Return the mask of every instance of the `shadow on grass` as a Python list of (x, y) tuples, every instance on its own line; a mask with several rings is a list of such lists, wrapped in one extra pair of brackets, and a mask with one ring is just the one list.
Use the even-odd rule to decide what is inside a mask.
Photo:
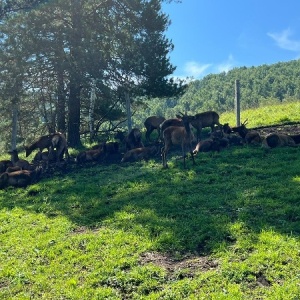
[(163, 170), (160, 163), (154, 161), (120, 165), (82, 167), (73, 166), (64, 174), (57, 173), (52, 179), (45, 179), (25, 189), (9, 189), (0, 191), (0, 208), (12, 209), (18, 207), (27, 210), (45, 214), (50, 217), (65, 216), (77, 226), (85, 226), (93, 228), (108, 226), (137, 234), (152, 239), (157, 250), (185, 253), (189, 252), (205, 254), (234, 242), (235, 238), (230, 228), (236, 222), (243, 223), (252, 232), (259, 232), (263, 229), (272, 229), (284, 234), (300, 235), (300, 172), (299, 149), (289, 148), (276, 149), (267, 153), (262, 148), (228, 148), (212, 157), (208, 154), (199, 154), (196, 159), (197, 165), (193, 167), (189, 160), (187, 170), (182, 170), (182, 161), (171, 160), (170, 169)]

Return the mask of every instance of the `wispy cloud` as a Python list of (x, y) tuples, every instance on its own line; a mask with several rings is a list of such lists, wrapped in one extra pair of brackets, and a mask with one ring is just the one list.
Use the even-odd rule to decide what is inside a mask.
[(192, 81), (198, 79), (200, 79), (209, 74), (213, 73), (218, 74), (216, 73), (227, 72), (235, 67), (236, 63), (232, 55), (229, 55), (227, 59), (225, 61), (218, 64), (206, 63), (208, 64), (202, 64), (198, 62), (194, 61), (190, 61), (185, 63), (183, 70), (184, 70), (183, 74), (179, 76), (175, 76), (176, 78), (181, 79), (187, 79), (187, 77)]
[(289, 27), (288, 29), (281, 31), (283, 32), (275, 33), (268, 33), (268, 37), (269, 35), (276, 43), (280, 48), (296, 52), (299, 52), (300, 50), (300, 41), (295, 40), (291, 39), (291, 37), (293, 34), (292, 30)]
[(188, 76), (196, 78), (203, 77), (206, 73), (206, 72), (211, 66), (211, 64), (201, 64), (197, 62), (193, 61), (189, 61), (191, 62), (187, 62), (184, 67), (184, 71)]
[(221, 63), (215, 67), (216, 71), (216, 73), (226, 72), (226, 74), (229, 70), (233, 69), (236, 63), (234, 59), (233, 55), (229, 55), (229, 56), (225, 62)]

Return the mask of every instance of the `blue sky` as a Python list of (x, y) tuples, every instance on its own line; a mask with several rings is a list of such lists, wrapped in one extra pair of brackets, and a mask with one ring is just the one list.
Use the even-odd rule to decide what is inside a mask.
[(173, 75), (179, 77), (191, 77), (198, 79), (211, 73), (215, 74), (235, 68), (244, 66), (248, 67), (300, 59), (300, 0), (240, 0), (182, 0), (182, 3), (174, 3), (163, 5), (163, 11), (169, 16), (171, 23), (166, 35), (173, 43), (175, 47), (170, 56), (171, 63), (177, 68)]

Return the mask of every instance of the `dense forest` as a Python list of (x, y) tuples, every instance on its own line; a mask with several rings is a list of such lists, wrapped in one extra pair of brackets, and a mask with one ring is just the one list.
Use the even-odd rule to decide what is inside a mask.
[(200, 80), (190, 82), (183, 96), (173, 99), (149, 100), (147, 108), (143, 111), (138, 113), (135, 119), (140, 126), (139, 119), (143, 119), (150, 114), (156, 114), (170, 117), (175, 115), (179, 111), (186, 111), (192, 114), (209, 110), (214, 110), (221, 114), (221, 113), (228, 111), (234, 110), (235, 89), (235, 81), (239, 79), (240, 85), (240, 89), (241, 109), (254, 108), (270, 104), (277, 104), (286, 101), (296, 101), (300, 99), (300, 59), (287, 62), (281, 62), (271, 65), (263, 65), (255, 67), (243, 67), (233, 69), (226, 73), (215, 74), (211, 74)]

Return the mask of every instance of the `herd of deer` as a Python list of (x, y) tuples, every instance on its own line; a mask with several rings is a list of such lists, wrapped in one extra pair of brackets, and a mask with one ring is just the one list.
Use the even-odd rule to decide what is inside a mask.
[[(4, 160), (0, 161), (0, 188), (4, 188), (8, 186), (24, 187), (38, 180), (45, 169), (48, 169), (49, 164), (59, 164), (74, 161), (78, 164), (82, 164), (88, 162), (99, 162), (109, 160), (112, 156), (116, 161), (127, 162), (148, 159), (161, 153), (163, 168), (168, 168), (167, 155), (173, 145), (177, 145), (181, 146), (184, 169), (186, 166), (186, 152), (189, 151), (193, 164), (195, 164), (194, 156), (199, 152), (219, 151), (223, 148), (232, 145), (254, 144), (261, 145), (266, 148), (272, 148), (280, 146), (290, 146), (295, 147), (300, 145), (300, 134), (296, 135), (290, 135), (274, 132), (262, 137), (257, 130), (246, 129), (247, 120), (241, 126), (231, 127), (227, 124), (222, 125), (219, 121), (219, 115), (213, 111), (207, 111), (193, 116), (181, 113), (172, 119), (166, 119), (162, 117), (152, 116), (147, 118), (144, 123), (146, 130), (145, 136), (148, 146), (143, 145), (141, 131), (136, 128), (132, 129), (127, 135), (119, 131), (114, 137), (121, 142), (105, 142), (95, 146), (91, 149), (80, 152), (72, 161), (68, 152), (67, 141), (63, 133), (58, 132), (43, 136), (29, 146), (25, 146), (26, 158), (35, 150), (38, 150), (31, 164), (27, 160), (19, 159), (17, 150), (10, 150), (11, 160)], [(205, 139), (201, 139), (202, 128), (211, 127), (210, 137)], [(150, 135), (156, 129), (158, 133), (158, 137), (156, 142), (152, 143), (150, 139)], [(123, 156), (119, 148), (120, 144), (124, 144), (125, 149)], [(194, 135), (191, 127), (196, 128), (196, 138)]]

